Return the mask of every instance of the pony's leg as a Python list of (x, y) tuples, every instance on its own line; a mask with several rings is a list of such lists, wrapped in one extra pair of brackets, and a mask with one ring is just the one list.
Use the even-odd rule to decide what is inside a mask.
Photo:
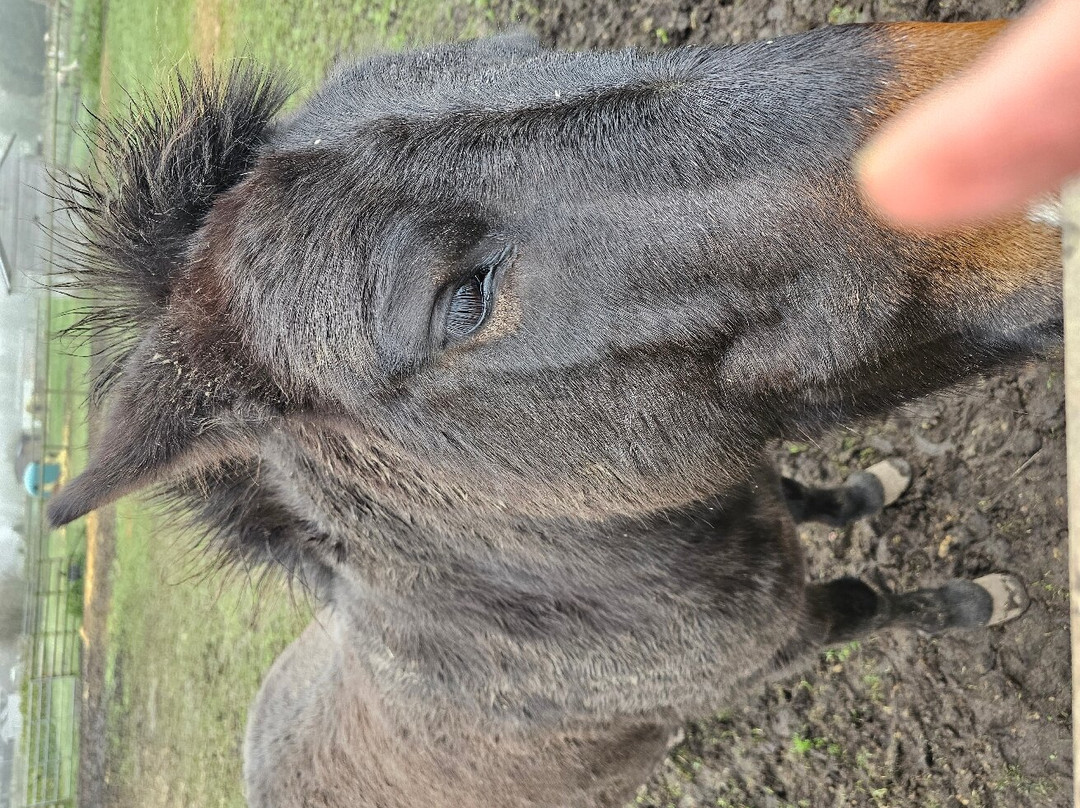
[(999, 573), (984, 576), (973, 581), (954, 579), (939, 587), (894, 594), (877, 592), (858, 579), (842, 578), (827, 583), (810, 585), (807, 589), (807, 607), (810, 629), (808, 640), (813, 644), (826, 645), (857, 639), (877, 630), (895, 627), (908, 627), (932, 634), (955, 628), (975, 628), (996, 625), (1020, 616), (1027, 607), (1029, 600), (1022, 582), (1012, 575)]
[(781, 478), (781, 490), (787, 506), (796, 522), (814, 521), (839, 526), (876, 514), (899, 498), (911, 481), (910, 466), (898, 457), (877, 463), (864, 471), (855, 472), (841, 486), (830, 488), (816, 488), (804, 485), (788, 477)]

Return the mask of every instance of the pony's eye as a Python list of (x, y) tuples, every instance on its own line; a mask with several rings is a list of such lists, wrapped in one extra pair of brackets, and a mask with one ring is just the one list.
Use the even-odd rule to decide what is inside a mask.
[(450, 301), (446, 319), (446, 332), (451, 339), (458, 339), (466, 337), (477, 331), (483, 324), (492, 310), (495, 287), (494, 281), (497, 271), (511, 253), (511, 248), (506, 248), (496, 257), (482, 266), (467, 280), (456, 289)]
[(451, 300), (448, 312), (446, 330), (451, 338), (460, 338), (470, 335), (482, 325), (490, 312), (492, 299), (492, 278), (494, 274), (494, 266), (487, 266), (480, 270), (457, 289)]

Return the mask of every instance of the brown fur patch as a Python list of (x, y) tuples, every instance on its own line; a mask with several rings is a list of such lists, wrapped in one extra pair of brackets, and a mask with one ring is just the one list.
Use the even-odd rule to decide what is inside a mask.
[(164, 319), (166, 327), (162, 332), (180, 335), (170, 353), (187, 376), (185, 383), (217, 398), (242, 390), (245, 397), (262, 405), (280, 405), (285, 396), (268, 369), (259, 362), (245, 337), (243, 315), (234, 311), (230, 282), (221, 268), (229, 261), (241, 213), (247, 200), (249, 182), (241, 182), (237, 187), (220, 195), (209, 218), (196, 237), (197, 242), (191, 258), (174, 282)]
[(223, 194), (215, 203), (213, 214), (202, 231), (200, 242), (196, 248), (194, 256), (176, 282), (170, 302), (171, 315), (182, 333), (186, 334), (195, 350), (212, 355), (220, 348), (222, 340), (227, 343), (235, 340), (239, 332), (230, 322), (227, 310), (228, 295), (219, 265), (223, 261), (235, 237), (237, 222), (244, 200), (240, 193), (235, 189)]
[[(931, 237), (924, 242), (931, 246), (931, 261), (924, 263), (935, 282), (950, 295), (970, 294), (975, 290), (1003, 299), (1033, 283), (1048, 282), (1059, 272), (1060, 234), (1055, 228), (1028, 220), (1021, 211), (985, 226), (967, 228), (941, 237)], [(924, 93), (967, 69), (985, 52), (995, 37), (1005, 31), (1007, 20), (972, 23), (911, 23), (876, 25), (887, 58), (896, 65), (892, 76), (870, 110), (874, 127), (878, 126)]]
[(874, 25), (886, 50), (886, 56), (895, 63), (894, 79), (879, 98), (884, 113), (894, 113), (918, 96), (968, 67), (985, 51), (989, 43), (1005, 29), (1008, 21), (999, 20), (986, 22), (966, 23), (906, 23)]

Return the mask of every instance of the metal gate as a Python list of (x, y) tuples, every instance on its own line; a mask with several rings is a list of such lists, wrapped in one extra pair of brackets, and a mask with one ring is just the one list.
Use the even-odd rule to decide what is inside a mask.
[[(70, 164), (81, 103), (79, 92), (80, 77), (61, 71), (61, 61), (76, 42), (70, 3), (51, 3), (52, 12), (44, 136), (41, 146), (12, 155), (0, 174), (0, 183), (14, 183), (15, 222), (0, 222), (0, 235), (7, 243), (6, 263), (14, 265), (13, 277), (39, 279), (43, 287), (36, 298), (36, 347), (33, 386), (23, 436), (24, 463), (36, 463), (38, 469), (60, 468), (61, 480), (79, 470), (72, 468), (73, 457), (84, 451), (85, 434), (84, 385), (78, 362), (57, 361), (58, 309), (71, 306), (55, 293), (52, 271), (59, 246), (51, 234), (59, 223), (50, 197), (52, 180), (44, 166), (63, 171)], [(79, 762), (81, 631), (87, 526), (84, 520), (53, 532), (46, 523), (44, 497), (28, 496), (24, 528), (26, 594), (23, 627), (22, 668), (19, 694), (22, 725), (9, 802), (0, 798), (0, 803), (23, 807), (76, 806)]]

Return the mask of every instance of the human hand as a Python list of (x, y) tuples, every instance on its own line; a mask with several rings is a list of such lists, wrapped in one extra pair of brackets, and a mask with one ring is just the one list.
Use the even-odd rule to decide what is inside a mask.
[(923, 231), (937, 231), (1007, 214), (1035, 196), (1057, 190), (1066, 178), (1080, 172), (1080, 0), (1047, 0), (1011, 26), (977, 63), (960, 77), (929, 93), (887, 124), (856, 159), (857, 172), (866, 200), (879, 215), (898, 226)]

